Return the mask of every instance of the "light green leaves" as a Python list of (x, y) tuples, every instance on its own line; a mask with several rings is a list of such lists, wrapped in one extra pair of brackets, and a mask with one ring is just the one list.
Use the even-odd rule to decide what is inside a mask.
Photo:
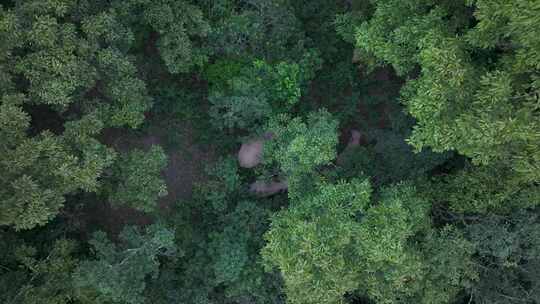
[[(402, 99), (410, 114), (418, 121), (408, 141), (416, 148), (431, 147), (435, 152), (455, 150), (473, 160), (475, 164), (490, 165), (500, 164), (511, 168), (522, 175), (524, 180), (537, 181), (538, 149), (532, 148), (540, 142), (540, 126), (537, 111), (538, 98), (536, 81), (540, 64), (538, 14), (540, 7), (530, 1), (478, 1), (470, 2), (409, 0), (391, 4), (373, 1), (376, 9), (372, 19), (359, 26), (357, 34), (357, 46), (376, 57), (382, 62), (391, 64), (398, 74), (404, 75), (418, 66), (421, 74), (408, 80), (402, 91)], [(467, 10), (474, 12), (474, 18), (468, 15)]]
[[(0, 168), (3, 173), (0, 179), (0, 215), (0, 225), (12, 225), (17, 229), (30, 229), (36, 226), (43, 225), (56, 216), (63, 204), (65, 195), (76, 193), (80, 191), (96, 191), (99, 185), (98, 178), (111, 163), (115, 156), (114, 152), (90, 137), (100, 130), (100, 121), (95, 117), (86, 117), (77, 122), (67, 123), (65, 133), (61, 135), (55, 135), (47, 131), (33, 137), (28, 137), (29, 119), (28, 115), (23, 112), (21, 106), (26, 97), (20, 95), (4, 96), (0, 105), (0, 117), (3, 118), (0, 124), (0, 134), (4, 139), (0, 145)], [(83, 122), (93, 119), (94, 124), (89, 125)]]
[[(320, 68), (321, 61), (316, 50), (307, 51), (299, 63), (283, 61), (271, 64), (263, 60), (256, 60), (251, 64), (242, 66), (242, 62), (234, 61), (225, 61), (210, 65), (207, 71), (207, 76), (212, 83), (210, 99), (212, 105), (210, 113), (216, 126), (221, 129), (253, 129), (258, 125), (264, 125), (271, 117), (281, 113), (288, 113), (299, 101), (306, 88), (315, 75), (315, 71)], [(215, 75), (219, 71), (223, 71), (224, 75)], [(224, 78), (227, 74), (230, 78)]]
[(146, 212), (151, 212), (157, 209), (157, 200), (161, 197), (167, 195), (167, 190), (166, 185), (160, 174), (167, 164), (167, 157), (163, 150), (160, 146), (152, 146), (147, 152), (139, 150), (134, 150), (121, 157), (115, 165), (109, 199), (114, 204), (122, 204)]
[(305, 122), (299, 117), (291, 119), (285, 115), (280, 115), (270, 121), (268, 128), (274, 135), (275, 140), (269, 141), (265, 148), (265, 154), (271, 155), (285, 173), (289, 175), (300, 175), (312, 172), (316, 167), (330, 163), (336, 157), (337, 133), (337, 122), (325, 109), (321, 111), (309, 114)]
[[(354, 180), (348, 183), (320, 184), (316, 191), (292, 201), (289, 208), (276, 214), (269, 231), (264, 235), (268, 242), (262, 253), (267, 265), (277, 267), (284, 278), (289, 303), (343, 303), (345, 293), (362, 292), (378, 303), (450, 303), (456, 294), (476, 276), (470, 259), (474, 248), (453, 227), (446, 227), (439, 231), (431, 226), (429, 215), (431, 205), (409, 184), (400, 184), (385, 188), (373, 200), (369, 182)], [(434, 261), (433, 246), (438, 246), (437, 259), (441, 264)]]
[(281, 272), (284, 278), (289, 303), (342, 303), (344, 294), (357, 289), (358, 271), (356, 266), (357, 258), (355, 244), (360, 232), (360, 226), (354, 217), (355, 213), (369, 204), (371, 190), (368, 182), (355, 181), (350, 183), (343, 183), (336, 185), (321, 185), (317, 192), (309, 195), (299, 201), (295, 201), (289, 209), (280, 212), (273, 218), (270, 230), (266, 233), (265, 237), (268, 242), (262, 253), (268, 266), (277, 266)]

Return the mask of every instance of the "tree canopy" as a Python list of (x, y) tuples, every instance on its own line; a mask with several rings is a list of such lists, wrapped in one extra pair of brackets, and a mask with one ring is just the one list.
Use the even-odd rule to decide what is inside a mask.
[(8, 304), (410, 304), (540, 304), (540, 216), (540, 2), (536, 0), (407, 0), (0, 0), (0, 302)]

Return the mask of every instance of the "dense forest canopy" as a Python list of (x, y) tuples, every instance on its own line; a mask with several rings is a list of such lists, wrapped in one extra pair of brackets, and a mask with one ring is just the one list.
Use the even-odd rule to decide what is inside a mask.
[(8, 304), (250, 304), (401, 304), (540, 304), (540, 0), (7, 0), (0, 3), (0, 302)]

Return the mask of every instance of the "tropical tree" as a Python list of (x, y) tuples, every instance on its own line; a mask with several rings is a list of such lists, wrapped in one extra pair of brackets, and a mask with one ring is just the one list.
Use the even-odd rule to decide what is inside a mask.
[(402, 100), (408, 111), (418, 121), (408, 141), (419, 150), (427, 145), (437, 151), (455, 150), (473, 159), (473, 163), (487, 165), (500, 163), (519, 173), (522, 179), (530, 182), (538, 180), (538, 159), (539, 121), (537, 113), (538, 91), (538, 32), (538, 6), (530, 1), (505, 2), (501, 1), (410, 1), (371, 1), (375, 8), (372, 18), (358, 27), (357, 36), (357, 45), (360, 49), (377, 58), (379, 63), (391, 65), (399, 75), (410, 77), (402, 91)]
[(146, 228), (144, 234), (136, 227), (126, 227), (120, 235), (120, 244), (111, 243), (104, 232), (97, 231), (89, 242), (93, 248), (95, 259), (82, 261), (73, 274), (73, 280), (77, 291), (77, 295), (82, 301), (87, 302), (101, 303), (110, 301), (124, 303), (144, 303), (144, 292), (146, 285), (146, 280), (150, 278), (156, 278), (159, 272), (160, 256), (175, 255), (174, 232), (160, 224), (154, 224)]
[(270, 230), (264, 235), (268, 242), (262, 252), (268, 267), (277, 267), (284, 278), (288, 303), (344, 303), (346, 294), (365, 295), (379, 303), (451, 303), (459, 292), (470, 284), (477, 277), (471, 257), (474, 247), (454, 227), (448, 226), (440, 230), (432, 228), (428, 213), (430, 204), (419, 196), (411, 185), (403, 184), (385, 188), (378, 197), (378, 203), (373, 202), (371, 186), (368, 181), (355, 180), (348, 183), (321, 184), (316, 192), (307, 194), (293, 201), (291, 207), (274, 215)]
[(0, 105), (0, 135), (3, 139), (0, 148), (2, 161), (0, 167), (4, 172), (0, 180), (2, 186), (0, 191), (1, 203), (0, 224), (13, 226), (17, 229), (29, 229), (39, 225), (43, 225), (56, 216), (64, 204), (66, 195), (84, 191), (89, 192), (97, 190), (100, 184), (97, 179), (112, 162), (115, 156), (114, 151), (102, 145), (92, 137), (103, 127), (103, 123), (94, 115), (88, 115), (77, 121), (66, 123), (64, 133), (59, 136), (49, 131), (44, 131), (33, 137), (28, 137), (28, 131), (30, 127), (30, 117), (23, 109), (23, 104), (28, 99), (20, 95), (4, 95)]
[(165, 183), (160, 174), (167, 164), (167, 156), (160, 146), (152, 146), (147, 152), (135, 149), (120, 157), (118, 161), (114, 164), (112, 176), (107, 180), (110, 184), (106, 186), (108, 193), (108, 198), (113, 204), (120, 205), (125, 205), (146, 212), (156, 211), (158, 199), (167, 195), (167, 188)]
[(15, 304), (35, 304), (39, 303), (52, 304), (69, 304), (76, 300), (74, 287), (71, 276), (78, 264), (78, 260), (75, 256), (76, 252), (76, 244), (73, 240), (59, 239), (44, 248), (39, 248), (24, 242), (20, 239), (9, 238), (10, 244), (3, 243), (9, 239), (4, 235), (2, 236), (7, 238), (1, 240), (3, 252), (7, 255), (3, 260), (0, 278), (1, 285), (0, 289), (1, 293), (0, 298), (4, 303)]

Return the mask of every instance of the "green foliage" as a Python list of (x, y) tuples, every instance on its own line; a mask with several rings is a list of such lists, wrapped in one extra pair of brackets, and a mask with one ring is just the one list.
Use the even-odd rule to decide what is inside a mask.
[[(212, 89), (209, 99), (212, 105), (210, 111), (210, 115), (217, 128), (222, 129), (232, 129), (236, 128), (247, 129), (264, 122), (272, 114), (272, 108), (269, 102), (267, 94), (267, 89), (262, 84), (262, 78), (256, 76), (254, 67), (251, 66), (243, 67), (239, 65), (232, 67), (238, 69), (237, 73), (230, 78), (221, 78), (221, 82), (211, 79)], [(219, 69), (219, 66), (214, 67)]]
[[(321, 69), (322, 61), (320, 54), (316, 49), (310, 49), (305, 52), (300, 60), (296, 63), (279, 62), (276, 66), (271, 66), (263, 61), (255, 61), (256, 72), (262, 79), (262, 87), (270, 88), (269, 97), (272, 102), (273, 100), (274, 108), (287, 109), (289, 105), (293, 105), (297, 103), (306, 90), (312, 79), (315, 78), (316, 72)], [(277, 100), (281, 104), (275, 104)]]
[(414, 153), (413, 148), (407, 144), (403, 136), (391, 131), (375, 130), (365, 134), (366, 141), (375, 143), (367, 146), (358, 146), (353, 149), (345, 150), (341, 156), (343, 162), (340, 166), (339, 174), (344, 177), (352, 177), (364, 174), (372, 178), (373, 183), (377, 185), (393, 183), (408, 180), (414, 180), (424, 176), (431, 170), (442, 164), (449, 159), (452, 155), (451, 153), (434, 153), (426, 149), (418, 153)]
[[(356, 8), (349, 12), (336, 14), (334, 22), (336, 31), (341, 38), (350, 44), (354, 44), (356, 40), (355, 36), (356, 32), (356, 25), (360, 24), (368, 19), (367, 15), (372, 11), (367, 7), (363, 7), (361, 8)], [(371, 4), (367, 1), (356, 1), (362, 3), (362, 6), (368, 6)]]
[[(428, 216), (429, 204), (416, 193), (413, 187), (406, 184), (383, 189), (379, 204), (372, 207), (366, 214), (362, 222), (360, 249), (362, 257), (362, 281), (368, 295), (381, 303), (450, 303), (458, 292), (476, 275), (471, 261), (472, 246), (449, 226), (440, 231), (432, 230)], [(433, 256), (434, 242), (439, 246), (438, 257)], [(423, 239), (422, 234), (428, 234)]]
[[(210, 111), (210, 115), (214, 124), (219, 129), (249, 129), (261, 124), (263, 122), (270, 116), (272, 110), (264, 95), (230, 96), (223, 96), (218, 93), (210, 97), (210, 102), (212, 103), (212, 107)], [(244, 83), (237, 83), (237, 88), (239, 95), (245, 93), (241, 91), (250, 90), (244, 86)]]
[(293, 104), (297, 102), (301, 94), (300, 90), (299, 77), (300, 67), (296, 64), (279, 63), (275, 68), (270, 66), (263, 61), (255, 61), (255, 67), (266, 79), (263, 81), (271, 85), (270, 95), (273, 97), (270, 99), (282, 100), (288, 103)]
[[(383, 62), (391, 64), (398, 73), (404, 75), (419, 66), (421, 70), (419, 77), (408, 81), (403, 91), (403, 100), (409, 112), (418, 121), (409, 140), (418, 150), (428, 145), (437, 151), (455, 150), (473, 159), (476, 164), (503, 164), (520, 173), (526, 180), (537, 181), (538, 139), (539, 126), (537, 114), (538, 66), (538, 53), (537, 48), (540, 29), (535, 26), (539, 8), (530, 1), (518, 1), (514, 3), (481, 1), (470, 2), (472, 7), (460, 2), (411, 1), (390, 3), (374, 2), (376, 9), (373, 18), (359, 27), (357, 35), (357, 45)], [(475, 21), (468, 12), (474, 11)]]
[[(360, 0), (356, 1), (228, 0), (0, 0), (0, 263), (0, 302), (8, 304), (129, 303), (141, 304), (326, 303), (438, 304), (463, 303), (540, 303), (538, 214), (540, 166), (540, 127), (538, 99), (540, 84), (540, 5), (532, 0)], [(254, 169), (240, 168), (235, 156), (240, 140), (264, 137), (263, 163)], [(253, 181), (272, 180), (287, 185), (287, 192), (264, 196), (253, 193)], [(350, 129), (360, 132), (359, 143), (346, 144)], [(167, 154), (157, 145), (141, 151), (151, 140), (166, 143)], [(197, 171), (204, 160), (210, 162), (207, 172)], [(172, 159), (169, 170), (162, 176), (169, 154)], [(167, 192), (165, 177), (172, 195), (160, 200)], [(119, 210), (101, 202), (126, 206)], [(145, 227), (128, 226), (152, 222)], [(194, 160), (183, 157), (187, 151)]]
[(292, 206), (276, 215), (265, 238), (269, 241), (262, 253), (268, 266), (277, 266), (284, 277), (289, 303), (343, 303), (345, 294), (355, 291), (365, 292), (369, 297), (380, 303), (450, 303), (454, 298), (476, 276), (471, 258), (473, 247), (453, 228), (447, 227), (440, 231), (433, 230), (428, 215), (430, 204), (419, 196), (411, 185), (399, 185), (384, 189), (375, 205), (370, 199), (371, 189), (368, 182), (354, 181), (335, 185), (322, 184), (318, 191), (294, 201)]
[(202, 76), (208, 81), (210, 85), (216, 87), (217, 91), (222, 91), (227, 90), (228, 82), (231, 78), (232, 79), (240, 74), (245, 63), (237, 60), (225, 59), (218, 59), (213, 63), (206, 66)]
[(230, 138), (224, 138), (213, 129), (209, 113), (206, 92), (199, 90), (193, 90), (191, 82), (185, 83), (176, 79), (166, 79), (168, 80), (154, 79), (156, 84), (152, 86), (151, 92), (154, 99), (154, 105), (148, 118), (143, 126), (145, 134), (160, 134), (165, 141), (160, 144), (168, 151), (184, 150), (188, 154), (186, 143), (191, 142), (207, 149), (210, 144), (217, 144), (222, 142), (229, 142)]
[(78, 296), (84, 301), (90, 301), (99, 303), (109, 301), (123, 303), (143, 303), (147, 278), (157, 278), (160, 262), (158, 258), (163, 255), (173, 255), (175, 250), (174, 239), (174, 232), (158, 223), (146, 228), (144, 235), (136, 227), (126, 227), (120, 235), (121, 244), (117, 245), (108, 240), (104, 232), (96, 232), (90, 242), (94, 250), (95, 260), (82, 261), (76, 270), (73, 276), (74, 283), (77, 289)]
[(119, 204), (126, 205), (145, 212), (151, 212), (156, 210), (157, 206), (157, 201), (159, 198), (167, 195), (167, 188), (165, 183), (161, 176), (161, 172), (167, 165), (167, 156), (160, 146), (153, 146), (146, 152), (139, 150), (134, 150), (123, 156), (116, 162), (113, 168), (114, 172), (111, 178), (112, 182), (109, 199), (113, 204)]
[(538, 69), (538, 62), (540, 62), (540, 53), (538, 49), (540, 40), (537, 34), (539, 29), (537, 21), (539, 20), (538, 11), (539, 9), (538, 4), (530, 1), (515, 1), (513, 4), (502, 1), (493, 2), (482, 0), (468, 2), (476, 7), (474, 15), (479, 22), (468, 34), (468, 39), (471, 44), (477, 47), (486, 48), (501, 48), (507, 50), (503, 47), (511, 43), (509, 50), (515, 51), (514, 57), (515, 63), (509, 63), (519, 72), (523, 72), (528, 74)]
[[(221, 63), (211, 66), (210, 72), (215, 71), (207, 76), (212, 83), (210, 99), (211, 105), (210, 114), (216, 126), (221, 129), (252, 129), (256, 126), (263, 125), (273, 115), (290, 111), (300, 98), (317, 71), (320, 67), (320, 59), (316, 51), (312, 50), (306, 53), (299, 63), (280, 62), (276, 64), (270, 64), (266, 61), (258, 60), (254, 61), (252, 65), (248, 65), (242, 68), (232, 63), (225, 65)], [(212, 75), (224, 69), (231, 69), (238, 74), (230, 78), (221, 77), (217, 78)]]
[[(205, 208), (200, 208), (207, 206), (203, 200), (197, 199), (193, 201), (183, 201), (177, 205), (179, 212), (174, 213), (172, 220), (176, 233), (176, 246), (184, 252), (183, 258), (179, 260), (173, 267), (167, 267), (160, 272), (161, 276), (153, 288), (163, 299), (161, 303), (181, 302), (186, 303), (213, 303), (210, 299), (214, 287), (212, 278), (213, 274), (213, 269), (209, 266), (212, 260), (206, 249), (208, 246), (208, 232), (213, 229), (215, 217)], [(151, 300), (158, 302), (159, 297), (155, 297)]]
[(50, 105), (61, 112), (74, 104), (90, 112), (97, 108), (106, 110), (102, 119), (110, 126), (129, 126), (134, 128), (140, 125), (144, 118), (143, 113), (151, 107), (151, 99), (148, 95), (144, 83), (138, 78), (137, 69), (126, 55), (134, 41), (134, 34), (122, 21), (114, 9), (109, 9), (97, 3), (94, 9), (100, 10), (99, 14), (87, 15), (90, 11), (82, 13), (74, 2), (38, 1), (28, 1), (2, 13), (2, 36), (11, 43), (7, 45), (2, 56), (3, 71), (21, 78), (18, 87), (29, 96), (28, 103)]
[(421, 303), (454, 303), (456, 296), (464, 290), (469, 290), (478, 279), (478, 270), (472, 258), (475, 252), (475, 244), (464, 237), (463, 233), (453, 226), (446, 226), (439, 231), (431, 231), (422, 245), (422, 255), (424, 259), (424, 271), (427, 272), (425, 280), (419, 288), (423, 289), (422, 294)]
[(86, 124), (84, 119), (77, 123), (66, 124), (65, 133), (61, 136), (57, 136), (46, 130), (35, 137), (29, 137), (25, 134), (30, 125), (30, 117), (20, 108), (26, 97), (19, 95), (5, 95), (0, 106), (1, 127), (0, 134), (4, 140), (0, 145), (2, 176), (0, 180), (1, 188), (0, 192), (1, 206), (0, 224), (13, 226), (17, 229), (28, 229), (38, 226), (43, 225), (56, 216), (65, 201), (65, 195), (77, 193), (82, 190), (88, 192), (97, 190), (99, 184), (97, 179), (112, 162), (114, 158), (114, 153), (89, 137), (100, 131), (100, 120), (93, 120), (93, 125)]
[(506, 168), (500, 168), (489, 166), (479, 168), (469, 167), (451, 175), (435, 178), (430, 184), (429, 192), (433, 200), (442, 203), (448, 204), (451, 209), (456, 212), (463, 213), (473, 212), (476, 213), (506, 213), (517, 208), (517, 209), (536, 206), (540, 203), (537, 199), (540, 189), (537, 185), (529, 183), (523, 183), (515, 172), (511, 171)]
[(391, 188), (384, 193), (380, 203), (369, 210), (362, 222), (362, 227), (359, 233), (361, 239), (360, 246), (363, 257), (362, 265), (366, 289), (369, 296), (382, 303), (394, 303), (400, 298), (411, 297), (419, 286), (419, 282), (422, 278), (422, 261), (417, 252), (406, 245), (409, 239), (430, 224), (426, 220), (426, 202), (420, 201), (414, 196), (414, 192), (406, 188)]
[(263, 267), (259, 250), (264, 244), (262, 237), (263, 232), (267, 229), (269, 220), (269, 210), (261, 207), (254, 201), (240, 201), (234, 210), (223, 217), (223, 230), (210, 234), (209, 252), (213, 258), (211, 266), (213, 271), (216, 286), (225, 285), (225, 296), (232, 300), (246, 298), (252, 299), (258, 303), (273, 303), (272, 298), (276, 296), (272, 280), (277, 280), (265, 274)]
[(269, 0), (231, 1), (227, 0), (217, 1), (205, 1), (204, 7), (208, 9), (208, 13), (215, 21), (208, 36), (209, 46), (216, 54), (226, 57), (259, 58), (266, 61), (273, 62), (299, 58), (303, 53), (305, 36), (289, 0)]
[(135, 66), (117, 50), (110, 48), (99, 51), (97, 55), (98, 65), (106, 76), (103, 78), (104, 84), (104, 95), (115, 102), (111, 105), (105, 105), (103, 111), (109, 125), (111, 126), (118, 127), (126, 125), (132, 128), (136, 128), (144, 121), (144, 112), (150, 108), (151, 104), (151, 99), (147, 94), (146, 87), (143, 81), (135, 77), (137, 71)]
[(473, 224), (467, 226), (466, 230), (470, 239), (476, 247), (476, 261), (479, 272), (479, 282), (472, 286), (472, 295), (476, 303), (533, 303), (540, 299), (540, 287), (537, 269), (540, 261), (539, 252), (540, 241), (538, 215), (534, 210), (518, 210), (507, 216), (498, 216), (494, 215), (488, 216)]
[(8, 286), (19, 280), (23, 279), (20, 286), (16, 286), (14, 290), (4, 291), (8, 298), (3, 302), (17, 304), (36, 304), (40, 303), (49, 304), (70, 304), (75, 297), (75, 292), (71, 278), (71, 275), (77, 266), (78, 261), (73, 256), (75, 252), (75, 242), (65, 239), (61, 239), (56, 241), (46, 254), (41, 254), (36, 247), (28, 245), (20, 245), (15, 249), (14, 254), (19, 264), (20, 271), (8, 273), (2, 278), (11, 279), (11, 281), (6, 281), (1, 284)]
[(277, 213), (272, 220), (271, 229), (266, 233), (265, 238), (268, 242), (261, 253), (268, 267), (277, 266), (284, 277), (287, 295), (288, 303), (341, 303), (344, 294), (356, 289), (358, 276), (353, 265), (357, 262), (355, 254), (356, 241), (359, 231), (359, 223), (355, 221), (354, 215), (368, 206), (371, 190), (368, 182), (355, 181), (348, 184), (344, 183), (336, 185), (321, 185), (317, 192), (297, 202), (288, 209)]
[(268, 227), (271, 211), (269, 207), (270, 201), (260, 200), (246, 196), (244, 178), (238, 168), (237, 160), (231, 157), (219, 161), (208, 169), (207, 182), (196, 188), (193, 200), (183, 201), (178, 205), (180, 210), (173, 220), (177, 233), (177, 242), (186, 252), (185, 257), (179, 261), (175, 269), (177, 278), (170, 283), (175, 293), (167, 290), (169, 302), (174, 300), (186, 303), (234, 303), (244, 301), (260, 303), (281, 303), (280, 278), (274, 273), (266, 273), (263, 269), (259, 252), (264, 244), (262, 236)]
[(132, 45), (135, 39), (135, 35), (131, 29), (120, 20), (119, 15), (115, 9), (109, 9), (94, 15), (90, 15), (82, 20), (82, 30), (86, 35), (89, 42), (95, 47), (104, 46), (102, 47), (113, 46), (117, 49), (123, 51), (127, 51)]
[(236, 196), (238, 191), (241, 186), (243, 180), (238, 171), (239, 171), (237, 160), (235, 158), (229, 157), (221, 160), (209, 167), (207, 169), (208, 178), (206, 183), (198, 189), (198, 194), (200, 194), (202, 199), (206, 201), (212, 208), (216, 212), (220, 213), (226, 210), (228, 207), (229, 198)]
[[(29, 96), (36, 102), (65, 107), (74, 101), (74, 97), (81, 91), (90, 89), (96, 81), (96, 71), (89, 63), (84, 50), (79, 49), (86, 43), (77, 34), (75, 25), (71, 23), (60, 23), (58, 18), (39, 12), (24, 11), (31, 6), (23, 6), (17, 20), (23, 33), (22, 39), (23, 43), (19, 47), (25, 47), (26, 53), (14, 62), (13, 72), (23, 75), (29, 83)], [(39, 14), (31, 18), (32, 14)]]
[[(350, 64), (350, 57), (346, 59), (342, 58), (349, 56), (351, 48), (349, 44), (342, 39), (336, 30), (335, 18), (337, 14), (342, 15), (351, 9), (347, 7), (351, 2), (359, 2), (357, 1), (314, 1), (301, 0), (297, 1), (290, 1), (298, 18), (302, 23), (302, 27), (305, 32), (306, 45), (312, 45), (321, 51), (321, 55), (325, 63), (332, 66), (343, 60)], [(365, 12), (363, 9), (359, 10), (354, 9), (354, 14), (362, 14), (361, 11)]]
[(145, 20), (160, 36), (157, 42), (157, 46), (169, 72), (174, 74), (188, 72), (194, 67), (202, 67), (208, 59), (208, 51), (203, 47), (198, 45), (197, 41), (205, 38), (208, 34), (210, 30), (210, 26), (204, 17), (200, 8), (185, 1), (159, 0), (161, 1), (144, 1), (147, 6), (143, 15)]
[(332, 115), (325, 110), (321, 110), (318, 112), (310, 113), (305, 121), (298, 117), (292, 119), (286, 115), (280, 115), (271, 120), (268, 126), (268, 130), (273, 132), (275, 140), (269, 141), (265, 148), (265, 154), (270, 157), (264, 157), (265, 162), (276, 161), (279, 165), (282, 171), (289, 176), (296, 176), (308, 173), (315, 169), (318, 166), (325, 165), (331, 162), (336, 156), (337, 134), (337, 121), (332, 118)]

